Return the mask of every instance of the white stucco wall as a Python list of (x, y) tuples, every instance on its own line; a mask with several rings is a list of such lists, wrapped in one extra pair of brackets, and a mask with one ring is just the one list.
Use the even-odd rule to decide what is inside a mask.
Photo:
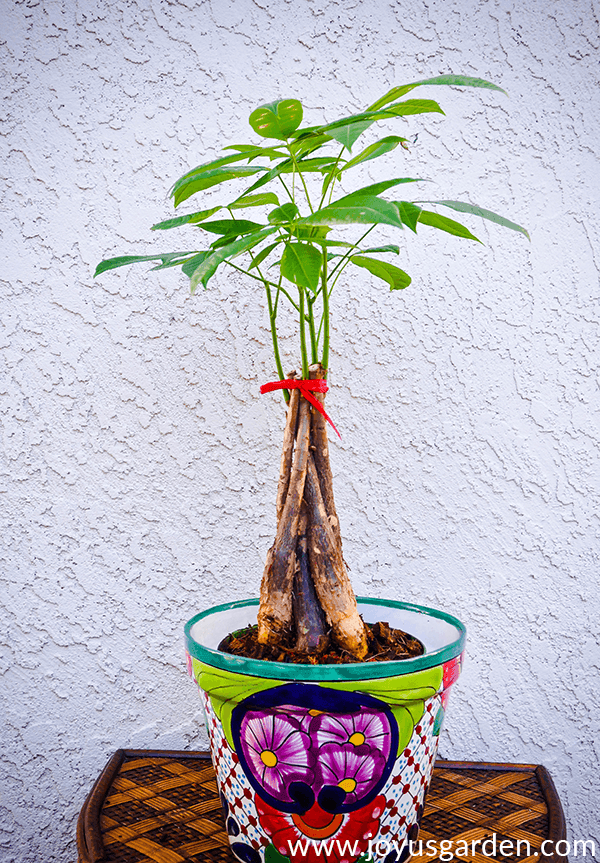
[[(259, 385), (275, 377), (265, 313), (255, 286), (224, 274), (193, 298), (178, 271), (121, 270), (92, 281), (93, 266), (104, 256), (188, 247), (189, 234), (151, 235), (149, 226), (172, 212), (165, 194), (173, 180), (227, 143), (250, 139), (247, 116), (257, 104), (287, 95), (302, 98), (307, 120), (330, 119), (367, 105), (393, 85), (446, 72), (484, 76), (502, 85), (511, 95), (443, 89), (420, 94), (441, 100), (448, 118), (412, 118), (403, 128), (420, 135), (410, 154), (394, 152), (380, 168), (439, 180), (434, 196), (469, 199), (527, 225), (533, 240), (465, 218), (485, 247), (423, 229), (421, 241), (406, 235), (401, 263), (415, 279), (407, 291), (392, 295), (366, 272), (356, 272), (336, 296), (329, 408), (344, 438), (331, 441), (339, 510), (356, 592), (446, 607), (469, 626), (468, 661), (452, 701), (441, 749), (444, 757), (542, 763), (550, 769), (564, 802), (571, 838), (599, 839), (599, 630), (598, 193), (599, 189), (598, 16), (589, 0), (491, 0), (253, 1), (133, 0), (2, 0), (2, 259), (1, 490), (2, 798), (0, 802), (0, 860), (41, 862), (74, 860), (74, 824), (85, 793), (117, 747), (202, 748), (205, 744), (197, 693), (184, 672), (181, 629), (186, 618), (216, 602), (255, 595), (272, 534), (283, 408), (275, 395), (259, 396)], [(294, 342), (284, 337), (285, 369), (296, 363)]]

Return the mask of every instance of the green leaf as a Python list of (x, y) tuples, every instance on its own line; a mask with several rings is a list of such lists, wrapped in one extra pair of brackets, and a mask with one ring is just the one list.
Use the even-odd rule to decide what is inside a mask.
[(421, 203), (438, 204), (450, 208), (456, 211), (475, 215), (505, 227), (521, 233), (529, 239), (531, 238), (527, 230), (521, 226), (493, 212), (478, 206), (456, 201), (444, 200), (438, 201), (429, 201)]
[(321, 200), (324, 201), (326, 195), (329, 188), (333, 182), (341, 180), (341, 172), (339, 168), (334, 165), (329, 171), (325, 172), (321, 190)]
[(319, 125), (314, 125), (314, 126), (299, 128), (292, 133), (290, 137), (298, 141), (302, 140), (305, 141), (309, 141), (318, 138), (321, 134), (320, 130), (323, 126)]
[(265, 259), (279, 244), (282, 240), (278, 240), (262, 249), (254, 258), (249, 268), (249, 270), (259, 266)]
[(221, 235), (210, 244), (210, 250), (213, 251), (223, 247), (229, 244), (234, 238), (228, 235)]
[(381, 223), (403, 228), (402, 222), (395, 206), (374, 196), (367, 196), (351, 200), (342, 199), (316, 212), (310, 216), (302, 220), (303, 225), (328, 225), (375, 224)]
[(171, 192), (175, 207), (199, 191), (204, 190), (218, 184), (258, 173), (268, 171), (264, 166), (238, 166), (234, 168), (221, 168), (213, 169), (194, 174), (185, 180), (177, 181)]
[(385, 245), (362, 250), (360, 250), (361, 254), (391, 252), (397, 255), (401, 252), (399, 246), (391, 244), (387, 244), (389, 245)]
[(266, 173), (243, 193), (243, 197), (248, 195), (280, 175), (284, 173), (289, 173), (292, 164), (291, 160), (287, 160), (284, 162), (280, 163)]
[(436, 714), (432, 731), (433, 736), (439, 736), (442, 726), (445, 712), (443, 706), (440, 704), (439, 708)]
[(308, 243), (294, 242), (286, 244), (282, 257), (280, 266), (282, 275), (297, 286), (310, 288), (314, 293), (318, 287), (322, 261), (320, 252)]
[[(266, 173), (250, 187), (244, 191), (243, 196), (246, 196), (258, 189), (277, 177), (283, 174), (292, 173), (297, 170), (292, 159), (287, 159), (280, 163)], [(303, 171), (310, 172), (327, 170), (326, 163), (330, 164), (335, 159), (327, 158), (324, 163), (322, 160), (304, 160), (298, 163)]]
[(185, 262), (182, 267), (182, 271), (189, 279), (195, 270), (210, 253), (206, 251), (203, 251), (194, 256), (190, 259)]
[(261, 229), (266, 226), (249, 220), (241, 219), (223, 219), (205, 223), (198, 226), (205, 230), (214, 233), (221, 234), (233, 237), (252, 232)]
[(333, 132), (355, 123), (367, 122), (372, 123), (375, 119), (374, 115), (378, 112), (366, 111), (361, 111), (361, 112), (341, 118), (324, 125), (315, 128), (315, 131), (319, 134), (325, 133), (333, 137)]
[(406, 288), (411, 282), (411, 278), (402, 270), (385, 261), (361, 256), (351, 256), (350, 261), (356, 265), (365, 268), (374, 275), (386, 281), (390, 286), (390, 290), (397, 290)]
[(222, 247), (214, 251), (204, 259), (193, 273), (190, 279), (190, 286), (192, 294), (200, 283), (206, 288), (208, 282), (220, 264), (227, 259), (232, 258), (248, 250), (259, 243), (267, 236), (273, 233), (278, 229), (271, 227), (237, 240)]
[[(415, 723), (411, 714), (407, 707), (401, 705), (392, 707), (392, 712), (397, 723), (399, 733), (397, 755), (399, 755), (407, 746), (413, 734)], [(424, 702), (417, 702), (422, 706)], [(422, 707), (421, 713), (424, 711)]]
[(244, 153), (255, 150), (257, 146), (253, 144), (237, 144), (235, 145), (229, 145), (223, 148), (225, 150), (229, 150), (229, 149), (233, 150), (238, 151), (243, 154)]
[(310, 242), (313, 244), (319, 245), (323, 247), (333, 247), (354, 248), (358, 248), (356, 244), (343, 241), (332, 240), (316, 237), (310, 239)]
[(255, 693), (274, 688), (282, 684), (279, 681), (233, 673), (211, 667), (193, 658), (192, 667), (199, 687), (209, 695), (214, 711), (222, 722), (225, 735), (232, 749), (234, 748), (231, 730), (231, 715), (235, 707), (245, 698)]
[(407, 116), (428, 113), (437, 113), (444, 114), (444, 112), (438, 103), (433, 100), (421, 99), (423, 100), (408, 100), (388, 106), (381, 111), (382, 119), (390, 116)]
[(209, 217), (222, 208), (218, 206), (212, 208), (169, 219), (158, 223), (152, 226), (150, 230), (166, 230), (186, 224), (194, 224), (200, 222)]
[[(312, 134), (301, 137), (289, 144), (289, 148), (296, 158), (302, 158), (319, 149), (326, 143), (332, 140), (331, 136), (323, 134)], [(299, 133), (295, 132), (294, 136)]]
[(288, 160), (285, 165), (282, 162), (279, 166), (281, 169), (280, 173), (293, 173), (299, 170), (303, 173), (312, 172), (324, 172), (337, 161), (337, 157), (317, 157), (311, 159), (305, 158), (294, 163), (293, 160)]
[(315, 146), (314, 142), (324, 139), (322, 143), (334, 139), (350, 150), (352, 145), (362, 132), (372, 124), (373, 120), (370, 112), (361, 112), (324, 125), (311, 127), (301, 130), (296, 133), (299, 142), (303, 142)]
[(442, 683), (442, 670), (439, 666), (435, 668), (400, 676), (362, 681), (325, 682), (320, 685), (328, 688), (355, 691), (360, 690), (387, 703), (391, 708), (398, 725), (399, 734), (398, 753), (403, 750), (412, 735), (414, 728), (424, 713), (424, 702), (435, 695)]
[(299, 213), (298, 207), (293, 203), (287, 203), (268, 213), (268, 221), (272, 224), (283, 224), (292, 221)]
[[(248, 151), (218, 158), (194, 167), (181, 176), (175, 183), (173, 188), (194, 176), (216, 169), (221, 168), (225, 166), (248, 158), (250, 154)], [(254, 153), (258, 153), (262, 151), (261, 147), (254, 145), (249, 145), (249, 149)]]
[(356, 165), (379, 157), (393, 150), (402, 142), (406, 141), (406, 138), (395, 136), (388, 136), (372, 144), (355, 157), (346, 162), (340, 171), (345, 171)]
[(255, 145), (241, 145), (244, 151), (219, 158), (197, 166), (189, 170), (176, 181), (170, 191), (171, 196), (174, 190), (191, 180), (214, 170), (217, 170), (239, 161), (246, 160), (251, 161), (252, 159), (260, 156), (272, 158), (279, 156), (287, 157), (287, 154), (279, 152), (270, 148), (265, 148)]
[(360, 119), (362, 120), (354, 120), (339, 126), (335, 127), (329, 131), (329, 135), (345, 147), (349, 152), (362, 133), (372, 125), (372, 120)]
[(453, 220), (430, 211), (422, 210), (418, 219), (420, 223), (428, 225), (460, 237), (470, 239), (480, 243), (482, 242), (476, 237), (463, 225)]
[(279, 205), (279, 200), (276, 194), (271, 192), (268, 192), (255, 195), (244, 195), (238, 198), (232, 203), (226, 206), (230, 209), (239, 209), (247, 207), (251, 207), (267, 205)]
[(408, 704), (409, 702), (427, 699), (433, 696), (439, 689), (443, 680), (443, 674), (441, 665), (433, 668), (387, 678), (377, 678), (361, 681), (345, 681), (335, 682), (329, 681), (319, 684), (328, 688), (353, 691), (359, 690), (382, 700), (389, 704)]
[(416, 226), (417, 222), (422, 211), (420, 207), (411, 202), (401, 201), (394, 201), (393, 203), (397, 206), (400, 217), (405, 225), (410, 228), (413, 232), (417, 233)]
[(249, 189), (244, 192), (244, 196), (265, 184), (271, 180), (283, 174), (293, 173), (297, 173), (299, 168), (303, 173), (314, 172), (324, 172), (336, 159), (332, 157), (321, 157), (313, 159), (307, 159), (301, 160), (295, 163), (292, 159), (287, 159), (279, 163), (265, 174)]
[(429, 182), (419, 178), (396, 178), (376, 183), (359, 189), (337, 200), (334, 203), (348, 202), (353, 199), (358, 199), (364, 197), (378, 196), (383, 192), (390, 188), (400, 184), (416, 182)]
[(427, 85), (444, 85), (477, 87), (499, 91), (507, 95), (503, 89), (496, 85), (484, 79), (457, 75), (443, 75), (395, 87), (370, 106), (368, 110), (372, 111), (380, 109), (387, 104), (400, 98), (418, 86)]
[(393, 88), (378, 100), (368, 107), (367, 111), (372, 111), (381, 110), (384, 106), (401, 98), (417, 86), (417, 83), (414, 83), (406, 85), (400, 85)]
[(341, 143), (349, 150), (361, 134), (375, 121), (402, 116), (434, 112), (439, 113), (444, 113), (438, 103), (432, 100), (407, 100), (395, 105), (391, 105), (381, 110), (362, 112), (358, 114), (349, 116), (317, 128), (316, 131), (320, 133), (326, 133)]
[(269, 103), (256, 109), (250, 116), (249, 122), (254, 131), (262, 137), (286, 140), (298, 127), (302, 121), (303, 111), (300, 101), (296, 99), (285, 99)]
[(172, 260), (165, 263), (160, 264), (151, 268), (150, 272), (171, 268), (178, 267), (196, 257), (199, 252), (183, 258), (176, 258)]
[(309, 240), (311, 242), (317, 242), (326, 237), (330, 230), (327, 226), (318, 227), (302, 224), (299, 220), (295, 224), (294, 231), (297, 239)]
[(250, 160), (260, 157), (267, 157), (271, 159), (283, 157), (287, 157), (287, 153), (279, 150), (275, 147), (261, 147), (256, 145), (246, 144), (244, 145), (230, 145), (223, 148), (225, 150), (236, 150), (241, 154), (239, 158), (247, 158)]
[(194, 250), (190, 252), (179, 252), (167, 253), (144, 256), (121, 256), (103, 260), (98, 264), (94, 273), (95, 277), (106, 271), (135, 263), (160, 260), (164, 265), (176, 259), (184, 259), (196, 253)]

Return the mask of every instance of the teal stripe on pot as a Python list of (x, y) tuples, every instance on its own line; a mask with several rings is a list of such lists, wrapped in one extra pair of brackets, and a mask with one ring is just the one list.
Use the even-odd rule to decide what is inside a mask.
[(367, 623), (383, 620), (393, 627), (402, 629), (419, 639), (425, 645), (425, 654), (406, 660), (380, 662), (361, 662), (338, 665), (301, 665), (253, 659), (227, 654), (217, 650), (218, 645), (226, 635), (256, 623), (259, 600), (255, 598), (215, 606), (194, 616), (185, 626), (186, 648), (191, 657), (213, 668), (263, 678), (304, 682), (369, 680), (409, 674), (438, 666), (460, 655), (464, 649), (466, 638), (466, 628), (458, 619), (449, 613), (409, 603), (377, 598), (357, 597), (359, 612)]

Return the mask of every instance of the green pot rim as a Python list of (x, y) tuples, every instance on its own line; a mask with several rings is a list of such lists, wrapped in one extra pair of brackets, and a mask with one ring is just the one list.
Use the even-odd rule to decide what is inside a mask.
[(191, 629), (199, 621), (213, 614), (237, 608), (259, 605), (259, 598), (236, 601), (212, 607), (195, 615), (185, 626), (185, 639), (187, 652), (194, 658), (212, 667), (257, 677), (285, 680), (317, 681), (332, 680), (363, 680), (399, 676), (438, 666), (458, 656), (463, 652), (466, 641), (466, 627), (455, 617), (449, 613), (410, 603), (379, 598), (357, 597), (357, 603), (408, 610), (442, 620), (456, 627), (460, 634), (454, 641), (442, 648), (412, 659), (366, 663), (360, 662), (341, 665), (300, 665), (239, 657), (202, 646), (191, 637)]

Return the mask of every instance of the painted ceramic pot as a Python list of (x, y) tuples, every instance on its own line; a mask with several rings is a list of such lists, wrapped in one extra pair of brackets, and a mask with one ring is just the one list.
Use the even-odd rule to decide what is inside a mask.
[(200, 687), (214, 764), (233, 854), (243, 863), (281, 863), (303, 860), (307, 863), (345, 863), (374, 858), (385, 863), (402, 863), (411, 855), (410, 841), (416, 842), (450, 688), (459, 675), (466, 630), (457, 619), (445, 613), (405, 603), (358, 598), (359, 612), (367, 621), (383, 620), (416, 636), (425, 645), (426, 654), (410, 660), (342, 665), (306, 666), (247, 659), (219, 652), (216, 648), (224, 635), (256, 622), (258, 599), (223, 605), (198, 614), (186, 626), (188, 669)]

